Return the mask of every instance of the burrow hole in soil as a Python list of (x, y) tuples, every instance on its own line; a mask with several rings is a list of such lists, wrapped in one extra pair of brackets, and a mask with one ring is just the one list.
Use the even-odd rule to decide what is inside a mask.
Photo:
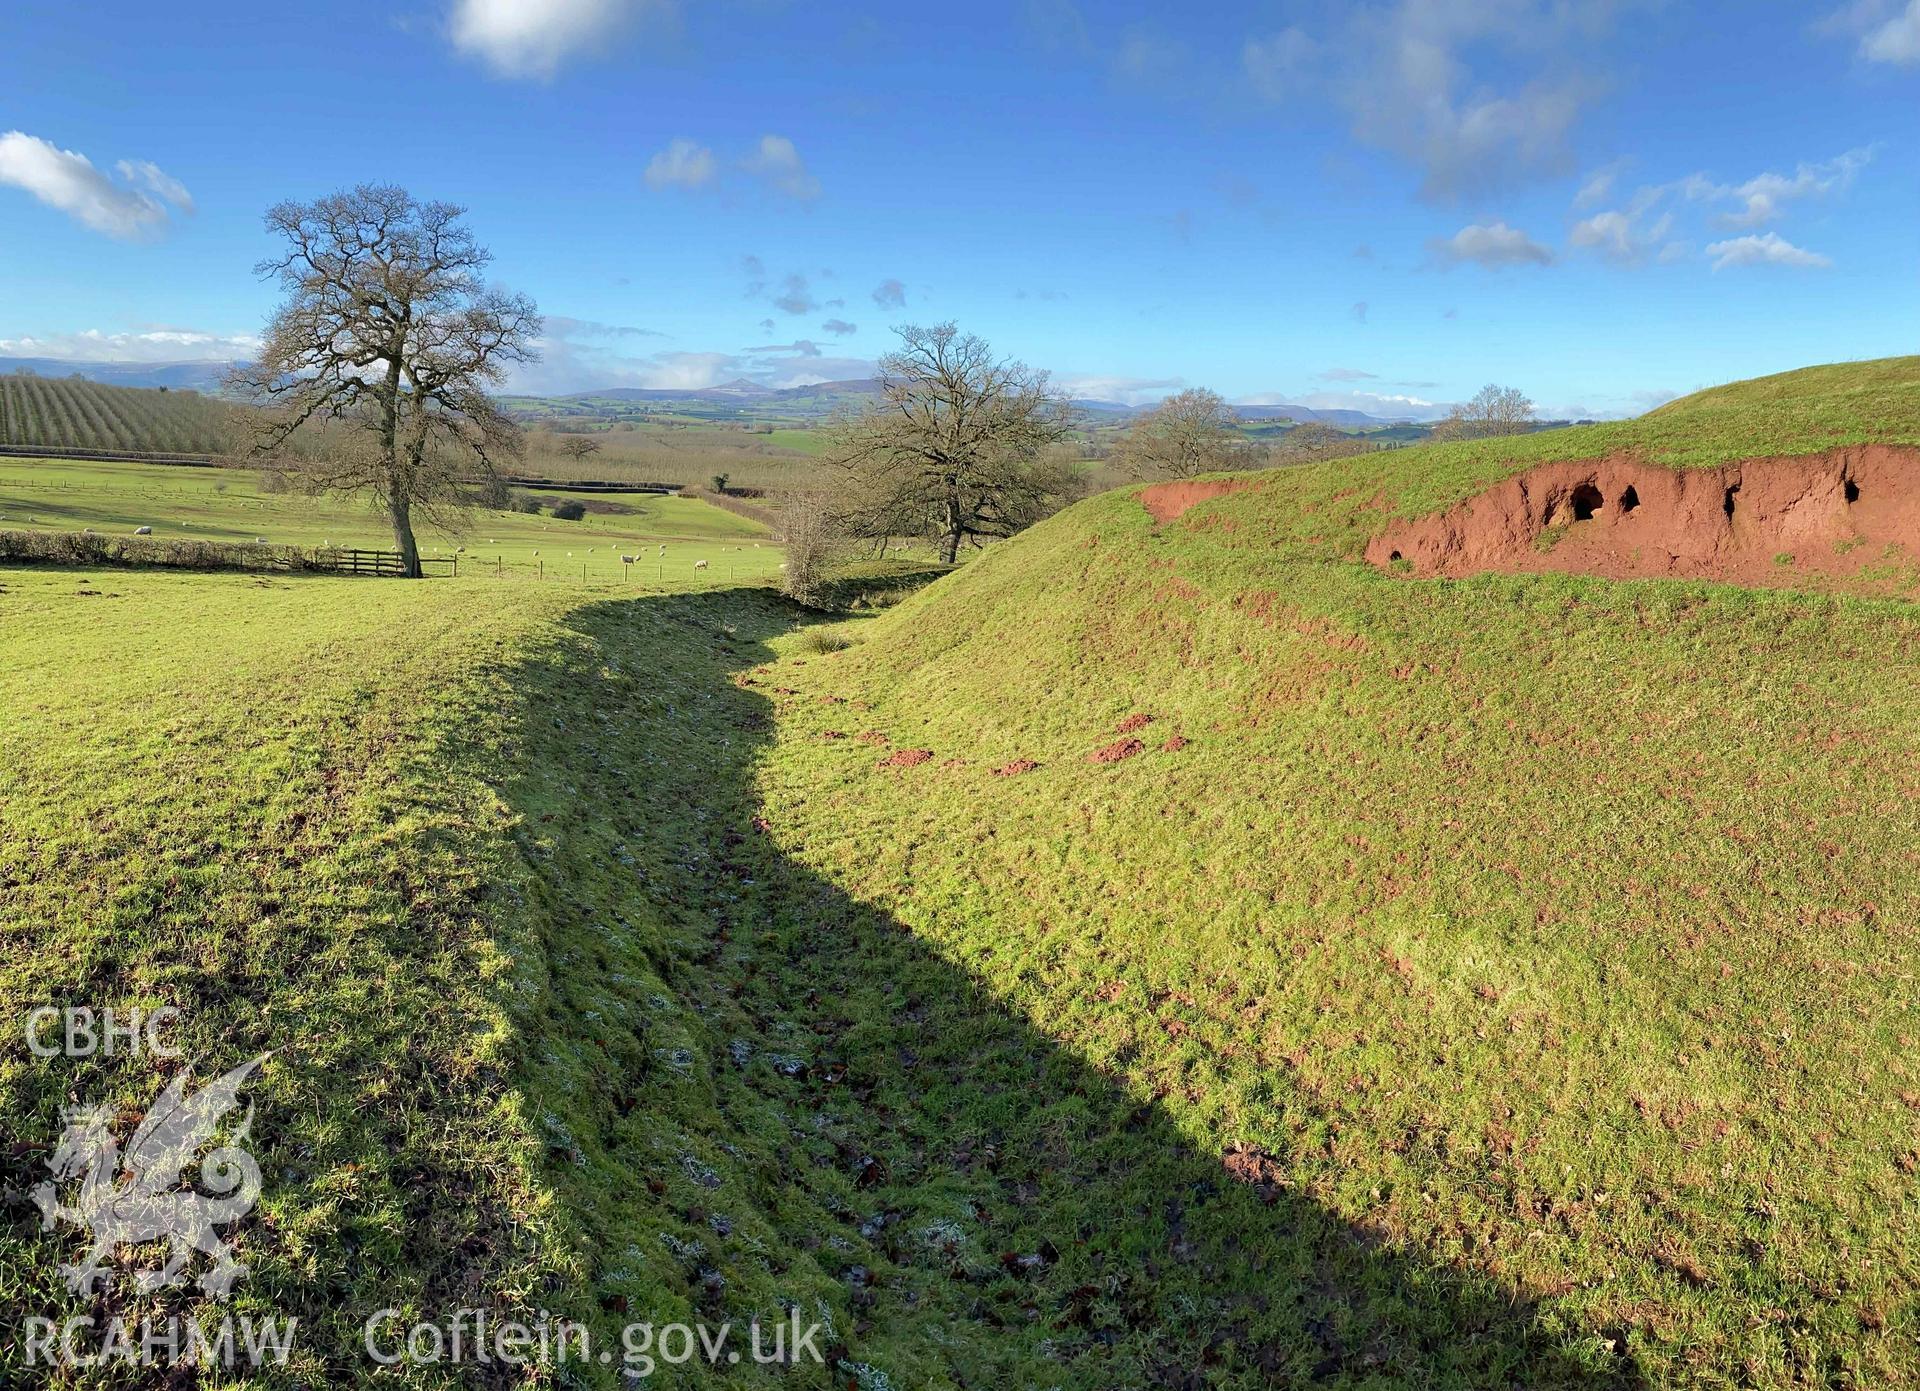
[(1402, 561), (1403, 557), (1401, 551), (1395, 550), (1390, 553), (1389, 560), (1390, 563)]
[(1630, 484), (1622, 494), (1620, 500), (1620, 508), (1623, 514), (1635, 510), (1640, 504), (1636, 489)]
[(1576, 522), (1592, 519), (1604, 506), (1604, 498), (1597, 486), (1587, 482), (1575, 488), (1571, 496), (1571, 503), (1573, 518)]
[(1740, 485), (1736, 484), (1729, 487), (1725, 490), (1723, 502), (1723, 511), (1729, 519), (1733, 518), (1736, 512), (1736, 499), (1740, 489)]
[(1857, 502), (1860, 496), (1860, 490), (1857, 482), (1850, 478), (1844, 481), (1844, 500), (1849, 504)]

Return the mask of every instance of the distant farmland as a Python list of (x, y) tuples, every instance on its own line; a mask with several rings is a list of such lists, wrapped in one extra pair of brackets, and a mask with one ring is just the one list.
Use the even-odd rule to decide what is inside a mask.
[(15, 446), (219, 455), (234, 449), (237, 437), (233, 407), (194, 392), (113, 387), (77, 378), (54, 379), (23, 375), (0, 376), (0, 444)]

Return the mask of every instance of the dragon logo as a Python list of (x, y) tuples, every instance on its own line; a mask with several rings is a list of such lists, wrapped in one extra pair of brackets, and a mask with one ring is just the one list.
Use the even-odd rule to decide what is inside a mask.
[(253, 1116), (252, 1106), (230, 1142), (214, 1149), (198, 1162), (203, 1194), (182, 1178), (201, 1148), (212, 1141), (224, 1118), (236, 1108), (239, 1089), (272, 1055), (263, 1053), (190, 1095), (183, 1070), (147, 1113), (122, 1155), (110, 1128), (111, 1108), (83, 1107), (66, 1112), (66, 1128), (48, 1165), (58, 1183), (80, 1181), (74, 1207), (60, 1203), (55, 1182), (43, 1182), (31, 1192), (48, 1231), (63, 1221), (86, 1230), (92, 1241), (82, 1261), (59, 1268), (73, 1294), (89, 1296), (107, 1275), (112, 1254), (121, 1245), (167, 1240), (170, 1256), (162, 1268), (138, 1273), (136, 1288), (143, 1294), (179, 1283), (197, 1250), (215, 1261), (197, 1283), (210, 1298), (226, 1300), (235, 1281), (248, 1273), (215, 1230), (247, 1215), (261, 1194), (261, 1176), (256, 1162), (240, 1145), (247, 1139)]

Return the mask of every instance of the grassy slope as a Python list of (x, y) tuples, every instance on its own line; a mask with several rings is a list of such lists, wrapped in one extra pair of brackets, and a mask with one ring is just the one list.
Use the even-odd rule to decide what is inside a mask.
[(1819, 367), (1719, 387), (1675, 401), (1636, 419), (1484, 441), (1421, 447), (1408, 459), (1395, 452), (1342, 461), (1341, 475), (1354, 490), (1379, 486), (1398, 515), (1419, 515), (1451, 505), (1516, 472), (1537, 463), (1631, 454), (1676, 468), (1715, 466), (1745, 458), (1810, 453), (1862, 442), (1920, 445), (1920, 358), (1908, 357)]
[[(1358, 460), (1273, 476), (1155, 533), (1130, 495), (1108, 494), (1061, 515), (872, 623), (859, 650), (774, 677), (793, 689), (762, 776), (773, 833), (792, 855), (856, 898), (885, 909), (955, 971), (1165, 1116), (1205, 1156), (1242, 1143), (1268, 1152), (1284, 1191), (1406, 1263), (1308, 1320), (1328, 1375), (1385, 1366), (1446, 1381), (1420, 1340), (1447, 1340), (1447, 1313), (1395, 1304), (1409, 1284), (1486, 1281), (1521, 1301), (1521, 1324), (1597, 1376), (1709, 1385), (1906, 1384), (1920, 1377), (1920, 1254), (1911, 1220), (1920, 1155), (1914, 924), (1920, 917), (1920, 619), (1911, 605), (1677, 583), (1614, 584), (1564, 576), (1406, 584), (1349, 562), (1385, 509), (1432, 506), (1533, 458), (1634, 447), (1677, 465), (1865, 439), (1920, 440), (1914, 359), (1726, 389), (1630, 426)], [(1245, 1231), (1270, 1269), (1309, 1269), (1325, 1250), (1282, 1220)], [(1153, 713), (1143, 755), (1108, 766), (1087, 761), (1129, 712)], [(821, 735), (868, 728), (935, 758), (907, 771), (877, 769), (875, 748)], [(1285, 1340), (1291, 1301), (1320, 1298), (1278, 1280), (1248, 1331)], [(955, 1131), (991, 1129), (989, 1104), (954, 1098)], [(1510, 1324), (1484, 1335), (1551, 1378)], [(1458, 1353), (1462, 1380), (1493, 1380), (1484, 1351)], [(1123, 1350), (1142, 1327), (1117, 1313), (1109, 1331)], [(1018, 757), (1042, 765), (1022, 777), (988, 771)]]

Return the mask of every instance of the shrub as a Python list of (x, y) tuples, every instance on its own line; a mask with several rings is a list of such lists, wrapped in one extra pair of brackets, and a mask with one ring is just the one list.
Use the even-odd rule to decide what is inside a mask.
[(120, 536), (72, 532), (0, 531), (0, 562), (72, 565), (149, 565), (190, 569), (287, 570), (325, 569), (312, 553), (293, 546), (225, 543), (194, 539)]
[(845, 634), (830, 628), (816, 628), (805, 631), (800, 640), (801, 647), (811, 653), (823, 655), (846, 650), (854, 645), (854, 640)]
[(582, 520), (587, 510), (584, 502), (572, 499), (554, 503), (551, 509), (551, 515), (558, 519), (572, 521)]
[(729, 475), (721, 472), (712, 476), (711, 482), (714, 493), (725, 495), (728, 490)]
[(542, 505), (540, 499), (529, 493), (517, 493), (512, 496), (510, 505), (512, 510), (519, 513), (539, 515)]
[(782, 589), (789, 598), (808, 606), (820, 606), (830, 567), (845, 548), (845, 538), (826, 499), (817, 493), (795, 492), (787, 495), (781, 514), (780, 533), (785, 546), (786, 560)]

